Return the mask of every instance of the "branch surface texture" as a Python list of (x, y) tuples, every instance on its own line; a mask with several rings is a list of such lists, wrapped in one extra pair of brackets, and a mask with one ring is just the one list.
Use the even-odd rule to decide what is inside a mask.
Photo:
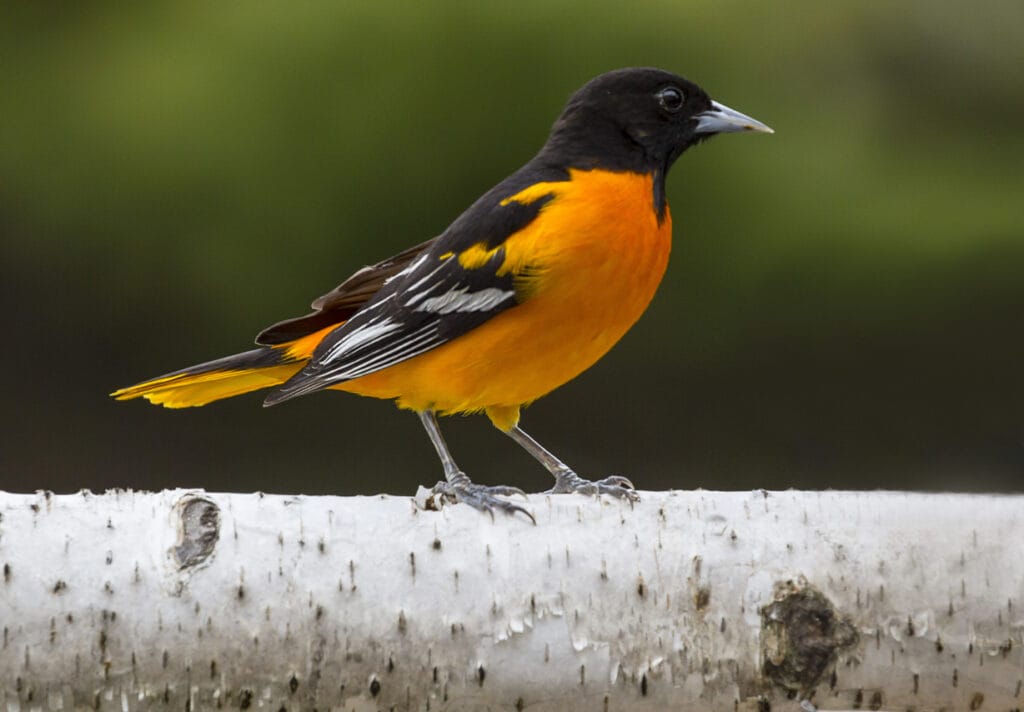
[(4, 710), (193, 710), (219, 709), (318, 710), (793, 710), (1016, 710), (1024, 705), (1024, 497), (831, 492), (643, 492), (637, 505), (572, 495), (533, 496), (524, 504), (537, 518), (488, 516), (461, 504), (430, 512), (404, 497), (302, 497), (169, 491), (160, 493), (0, 494), (0, 698)]

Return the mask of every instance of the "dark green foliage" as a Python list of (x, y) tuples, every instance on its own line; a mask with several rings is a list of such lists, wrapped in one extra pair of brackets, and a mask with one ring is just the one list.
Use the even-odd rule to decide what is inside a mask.
[[(416, 420), (373, 401), (329, 393), (265, 412), (258, 395), (183, 413), (106, 401), (105, 392), (148, 376), (245, 349), (260, 328), (295, 315), (353, 271), (435, 235), (479, 195), (535, 153), (569, 93), (595, 74), (623, 65), (657, 65), (690, 77), (720, 100), (773, 126), (774, 137), (720, 139), (686, 154), (667, 183), (677, 232), (673, 263), (650, 312), (607, 360), (527, 412), (523, 424), (587, 476), (626, 473), (641, 487), (877, 487), (1019, 489), (1024, 485), (1024, 170), (1023, 42), (1024, 6), (1019, 3), (799, 3), (779, 4), (611, 3), (335, 3), (252, 5), (150, 2), (131, 7), (26, 3), (0, 17), (0, 260), (5, 344), (0, 489), (173, 486), (348, 493), (383, 490), (405, 493), (440, 476)], [(478, 481), (548, 487), (547, 476), (481, 423), (446, 426), (461, 462)]]

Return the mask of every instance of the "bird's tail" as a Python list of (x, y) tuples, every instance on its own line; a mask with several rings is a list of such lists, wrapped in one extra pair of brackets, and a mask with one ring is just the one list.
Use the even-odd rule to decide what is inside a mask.
[(308, 355), (295, 353), (294, 349), (274, 346), (259, 348), (175, 371), (116, 391), (109, 394), (118, 400), (128, 400), (140, 397), (168, 408), (180, 408), (202, 406), (214, 401), (278, 385), (286, 381), (308, 361)]

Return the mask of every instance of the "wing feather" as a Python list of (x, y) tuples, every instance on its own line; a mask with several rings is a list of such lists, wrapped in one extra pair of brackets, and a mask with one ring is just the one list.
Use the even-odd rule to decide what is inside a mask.
[(314, 300), (311, 305), (314, 311), (306, 315), (281, 321), (263, 330), (256, 338), (256, 344), (275, 345), (289, 342), (330, 326), (344, 322), (361, 308), (391, 279), (414, 264), (417, 258), (430, 248), (437, 237), (408, 249), (392, 257), (372, 265), (361, 268), (330, 292)]
[[(504, 242), (534, 221), (554, 194), (540, 194), (525, 204), (507, 199), (534, 184), (569, 178), (563, 171), (536, 168), (519, 172), (491, 190), (459, 217), (440, 237), (357, 273), (331, 293), (314, 302), (314, 307), (343, 313), (353, 305), (351, 295), (376, 286), (376, 291), (320, 342), (307, 365), (268, 397), (265, 404), (270, 405), (393, 366), (457, 338), (530, 296), (517, 287), (516, 276), (538, 270), (538, 265), (520, 265), (514, 270), (507, 267)], [(316, 314), (270, 327), (270, 337), (277, 337), (297, 322), (305, 329)], [(464, 266), (458, 255), (473, 255)]]

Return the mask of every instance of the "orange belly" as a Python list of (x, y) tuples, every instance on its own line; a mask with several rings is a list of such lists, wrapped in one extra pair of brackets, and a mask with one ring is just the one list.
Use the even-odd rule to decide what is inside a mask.
[(394, 399), (404, 408), (454, 413), (487, 410), (499, 427), (511, 427), (518, 417), (518, 408), (542, 396), (580, 374), (603, 356), (643, 314), (666, 270), (671, 244), (671, 220), (667, 208), (660, 224), (653, 207), (653, 178), (648, 175), (572, 170), (572, 180), (524, 190), (522, 203), (538, 198), (543, 191), (556, 196), (544, 206), (539, 217), (505, 243), (507, 259), (529, 265), (541, 273), (531, 285), (530, 298), (441, 347), (381, 371), (331, 387), (340, 390), (379, 398)]

